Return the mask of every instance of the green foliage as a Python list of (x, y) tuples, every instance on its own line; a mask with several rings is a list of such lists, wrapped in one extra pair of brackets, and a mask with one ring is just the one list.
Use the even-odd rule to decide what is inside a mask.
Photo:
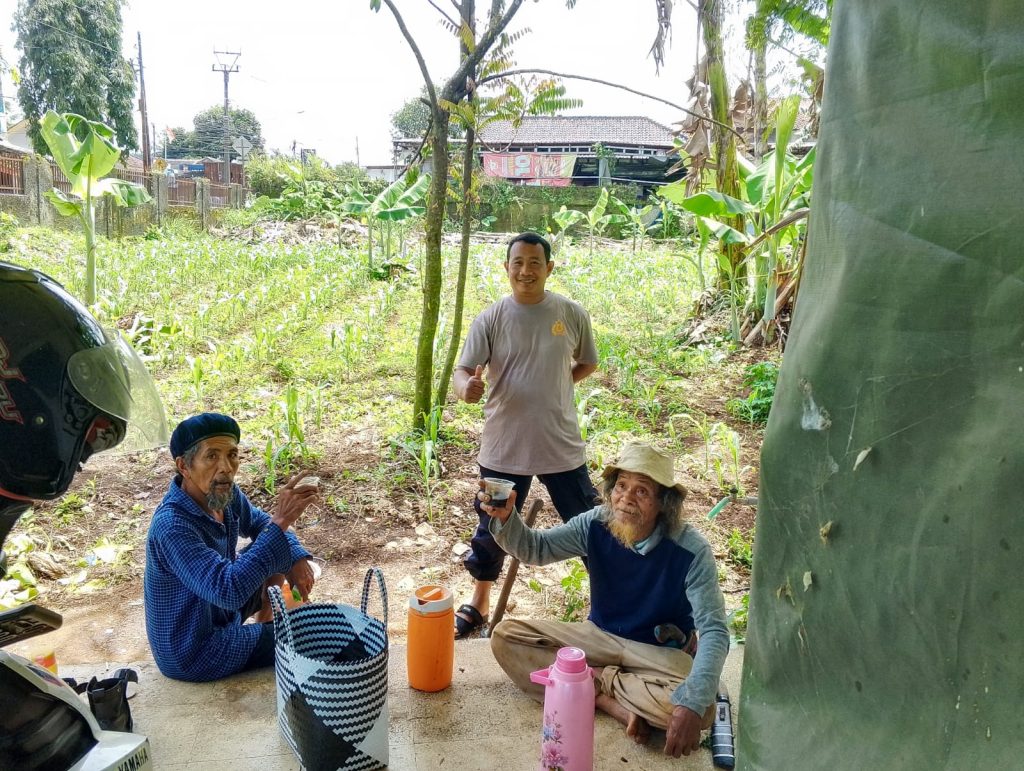
[(746, 398), (730, 400), (726, 405), (730, 413), (747, 421), (752, 424), (765, 424), (768, 419), (775, 392), (779, 371), (778, 366), (771, 362), (758, 362), (747, 367), (744, 379), (744, 386), (750, 390)]
[[(814, 150), (799, 160), (788, 154), (787, 150), (797, 115), (800, 98), (792, 96), (781, 101), (776, 115), (775, 128), (777, 146), (756, 168), (749, 164), (742, 169), (743, 183), (739, 188), (740, 198), (715, 190), (707, 190), (688, 196), (685, 180), (659, 188), (658, 194), (694, 214), (701, 245), (698, 256), (702, 254), (707, 243), (713, 238), (723, 244), (739, 247), (739, 257), (735, 263), (723, 254), (718, 263), (720, 283), (729, 286), (733, 320), (733, 337), (738, 341), (740, 327), (738, 309), (748, 303), (746, 272), (752, 265), (754, 276), (752, 300), (766, 323), (773, 321), (777, 291), (782, 278), (799, 270), (799, 243), (805, 232), (813, 178)], [(746, 223), (742, 231), (733, 227), (738, 216)]]
[(736, 527), (730, 531), (727, 541), (727, 558), (735, 565), (748, 571), (752, 568), (753, 556), (754, 528), (748, 533), (744, 533)]
[[(173, 138), (166, 142), (166, 156), (172, 158), (222, 157), (225, 147), (225, 132), (224, 109), (222, 105), (214, 105), (196, 114), (193, 119), (193, 130), (181, 128), (175, 129)], [(245, 137), (253, 146), (253, 152), (258, 153), (264, 149), (264, 140), (260, 123), (253, 112), (247, 109), (228, 107), (228, 136), (229, 142), (238, 137)], [(158, 153), (163, 154), (162, 148)]]
[(809, 41), (823, 49), (827, 48), (830, 34), (830, 20), (832, 9), (832, 0), (757, 0), (755, 11), (747, 21), (746, 34), (748, 47), (753, 49), (771, 42), (777, 45), (787, 46), (798, 37)]
[(552, 214), (552, 218), (558, 226), (560, 232), (566, 232), (575, 225), (587, 219), (586, 215), (582, 212), (568, 209), (563, 205), (558, 211)]
[(727, 619), (729, 626), (732, 631), (737, 643), (742, 644), (745, 640), (748, 619), (749, 607), (749, 593), (743, 595), (740, 606), (729, 613)]
[[(422, 138), (427, 132), (431, 119), (427, 88), (423, 86), (418, 96), (407, 101), (391, 116), (392, 134), (393, 139), (408, 138)], [(449, 124), (449, 137), (459, 137), (464, 135), (464, 129), (457, 121)], [(435, 92), (440, 93), (442, 86), (435, 83)]]
[(522, 205), (523, 197), (521, 186), (511, 184), (506, 180), (498, 178), (488, 178), (480, 187), (480, 201), (490, 206), (493, 211), (506, 211)]
[(144, 187), (115, 178), (104, 178), (113, 168), (120, 156), (120, 150), (115, 142), (113, 130), (107, 126), (70, 113), (61, 116), (50, 110), (40, 122), (40, 131), (54, 159), (71, 184), (71, 192), (67, 194), (55, 188), (44, 194), (63, 216), (78, 216), (82, 223), (86, 239), (86, 265), (85, 302), (91, 305), (96, 300), (95, 253), (95, 222), (94, 199), (103, 197), (120, 207), (129, 207), (150, 201), (150, 196)]
[(355, 163), (345, 163), (332, 167), (318, 157), (311, 158), (303, 165), (290, 156), (255, 154), (248, 159), (245, 166), (247, 183), (255, 196), (266, 196), (272, 199), (281, 197), (287, 187), (296, 185), (301, 181), (311, 181), (322, 182), (336, 193), (341, 194), (348, 185), (358, 185), (367, 194), (376, 195), (387, 185), (383, 180), (371, 179)]
[(342, 209), (347, 213), (359, 217), (367, 223), (369, 231), (368, 246), (368, 267), (372, 273), (376, 270), (373, 257), (373, 233), (375, 224), (384, 230), (385, 258), (390, 261), (392, 244), (391, 233), (392, 223), (399, 223), (422, 215), (425, 210), (424, 200), (430, 184), (430, 177), (426, 175), (419, 175), (411, 171), (407, 175), (393, 182), (372, 200), (365, 196), (357, 185), (349, 187)]
[(565, 564), (569, 572), (560, 581), (563, 592), (563, 609), (561, 620), (565, 622), (573, 622), (581, 620), (589, 602), (589, 575), (582, 561), (577, 558), (570, 558)]
[(441, 444), (439, 435), (442, 422), (442, 409), (436, 406), (428, 415), (424, 415), (424, 429), (414, 431), (393, 441), (394, 445), (406, 452), (416, 463), (418, 470), (418, 477), (427, 505), (428, 521), (434, 522), (434, 508), (433, 503), (436, 484), (434, 480), (440, 476), (441, 470), (438, 454)]
[(19, 223), (15, 215), (5, 212), (0, 212), (0, 252), (5, 252), (9, 251), (11, 244), (10, 242), (18, 227)]
[(424, 136), (430, 123), (430, 109), (421, 96), (406, 101), (401, 108), (391, 115), (392, 133), (392, 138), (419, 138)]
[[(29, 554), (35, 550), (36, 544), (32, 537), (23, 532), (7, 539), (4, 546), (9, 561), (6, 573), (0, 583), (0, 611), (16, 607), (35, 598), (38, 594), (35, 577), (28, 564)], [(21, 517), (21, 527), (31, 527), (35, 514), (30, 511)]]
[[(625, 222), (625, 217), (621, 214), (606, 214), (610, 198), (608, 188), (602, 188), (598, 199), (594, 206), (585, 214), (590, 236), (590, 254), (593, 255), (596, 236), (601, 235), (610, 225)], [(619, 199), (614, 199), (619, 207), (623, 207)]]
[(119, 53), (122, 49), (121, 2), (80, 2), (76, 0), (20, 0), (14, 18), (17, 46), (22, 52), (19, 68), (18, 100), (29, 120), (29, 135), (36, 153), (45, 154), (48, 147), (41, 132), (41, 120), (47, 111), (78, 114), (113, 127), (112, 139), (125, 151), (139, 147), (133, 119), (135, 87), (134, 74), (130, 63)]

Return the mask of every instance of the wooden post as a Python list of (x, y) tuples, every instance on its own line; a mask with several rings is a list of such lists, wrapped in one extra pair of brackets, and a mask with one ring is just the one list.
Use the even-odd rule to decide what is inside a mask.
[[(504, 580), (500, 594), (488, 627), (488, 636), (502, 619), (506, 608), (510, 593), (516, 578), (520, 562), (517, 558), (512, 558)], [(533, 525), (537, 515), (543, 505), (541, 500), (535, 498), (531, 503), (524, 518), (524, 524), (530, 529)]]

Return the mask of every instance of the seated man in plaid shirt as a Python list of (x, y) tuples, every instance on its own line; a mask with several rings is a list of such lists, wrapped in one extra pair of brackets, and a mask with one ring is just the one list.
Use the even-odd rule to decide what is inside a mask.
[[(302, 483), (303, 473), (292, 478), (279, 494), (272, 514), (253, 506), (234, 482), (239, 466), (240, 427), (231, 416), (206, 412), (182, 421), (171, 435), (170, 448), (178, 472), (153, 517), (148, 534), (144, 590), (145, 616), (149, 644), (160, 671), (169, 678), (190, 681), (212, 681), (246, 669), (268, 666), (274, 662), (274, 631), (265, 589), (286, 580), (306, 599), (316, 579), (309, 555), (289, 528), (317, 497), (317, 486)], [(251, 544), (239, 552), (236, 547), (239, 536), (251, 538)], [(260, 623), (244, 624), (251, 615)]]

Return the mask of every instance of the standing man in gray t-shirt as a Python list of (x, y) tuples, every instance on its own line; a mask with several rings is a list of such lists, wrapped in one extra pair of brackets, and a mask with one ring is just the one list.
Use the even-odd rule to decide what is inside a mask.
[[(524, 506), (534, 475), (544, 484), (563, 522), (595, 506), (599, 498), (587, 471), (585, 445), (580, 434), (574, 400), (574, 385), (597, 369), (597, 354), (588, 314), (578, 303), (544, 289), (554, 266), (548, 241), (529, 231), (513, 238), (508, 245), (505, 266), (513, 293), (485, 309), (471, 324), (454, 377), (455, 394), (468, 403), (480, 402), (488, 383), (491, 391), (484, 406), (485, 419), (478, 459), (481, 477), (501, 477), (515, 482), (516, 502)], [(456, 636), (462, 639), (484, 624), (489, 611), (490, 589), (501, 570), (505, 555), (488, 530), (489, 517), (474, 498), (480, 523), (463, 564), (476, 581), (472, 599), (456, 612)]]

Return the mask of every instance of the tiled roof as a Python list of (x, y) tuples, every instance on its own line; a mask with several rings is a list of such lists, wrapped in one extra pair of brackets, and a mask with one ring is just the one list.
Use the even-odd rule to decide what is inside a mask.
[(518, 129), (513, 128), (511, 121), (499, 121), (489, 125), (481, 132), (480, 141), (487, 145), (539, 145), (592, 144), (641, 146), (670, 148), (673, 144), (671, 129), (649, 118), (637, 116), (547, 116), (524, 118)]

